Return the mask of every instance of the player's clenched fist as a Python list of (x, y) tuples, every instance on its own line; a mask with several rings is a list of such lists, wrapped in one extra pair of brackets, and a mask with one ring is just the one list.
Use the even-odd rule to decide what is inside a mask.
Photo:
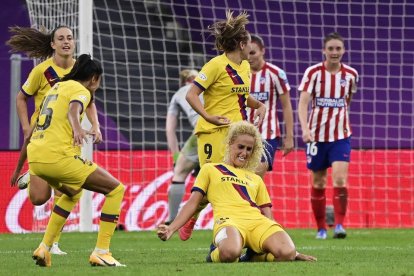
[(172, 235), (174, 233), (168, 228), (170, 227), (164, 224), (160, 224), (158, 227), (157, 234), (160, 239), (164, 241), (168, 240)]

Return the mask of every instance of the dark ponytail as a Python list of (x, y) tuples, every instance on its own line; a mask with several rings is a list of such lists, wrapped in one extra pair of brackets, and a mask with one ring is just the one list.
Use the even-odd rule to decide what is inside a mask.
[(66, 75), (62, 78), (62, 81), (71, 80), (81, 81), (85, 81), (89, 80), (93, 77), (102, 75), (103, 71), (101, 66), (100, 63), (95, 60), (93, 60), (89, 54), (81, 54), (77, 59), (71, 71)]

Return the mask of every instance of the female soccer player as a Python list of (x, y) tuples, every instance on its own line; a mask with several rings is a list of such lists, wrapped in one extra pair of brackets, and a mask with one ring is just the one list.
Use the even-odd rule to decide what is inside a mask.
[[(216, 48), (224, 53), (212, 59), (204, 65), (187, 94), (187, 100), (193, 108), (200, 116), (195, 129), (198, 140), (198, 153), (200, 166), (210, 162), (222, 162), (224, 155), (224, 146), (223, 142), (227, 134), (230, 123), (247, 119), (246, 106), (257, 110), (256, 115), (258, 126), (262, 123), (266, 109), (264, 104), (249, 96), (250, 82), (250, 67), (247, 60), (250, 50), (250, 33), (244, 28), (248, 21), (248, 13), (242, 13), (233, 18), (233, 12), (227, 11), (226, 15), (227, 19), (215, 23), (208, 28), (214, 36)], [(180, 231), (180, 238), (186, 240), (190, 237), (198, 215), (198, 213)], [(200, 101), (199, 96), (203, 92), (204, 106)]]
[[(58, 83), (53, 86), (46, 94), (27, 149), (30, 174), (40, 177), (46, 181), (54, 188), (60, 190), (66, 187), (75, 191), (85, 189), (104, 194), (105, 198), (101, 213), (98, 237), (95, 249), (91, 255), (89, 261), (92, 265), (105, 266), (123, 266), (117, 260), (112, 257), (109, 251), (110, 241), (116, 226), (124, 193), (124, 185), (103, 169), (99, 167), (94, 163), (83, 159), (79, 156), (80, 148), (87, 135), (94, 134), (81, 128), (81, 123), (86, 107), (92, 103), (95, 91), (99, 88), (102, 71), (100, 64), (84, 54), (79, 57), (70, 72)], [(66, 202), (74, 199), (64, 194), (55, 205), (42, 241), (38, 248), (33, 252), (33, 258), (39, 266), (51, 266), (51, 258), (49, 252), (55, 238), (62, 228), (74, 205)]]
[[(283, 119), (285, 123), (286, 131), (285, 137), (282, 148), (283, 154), (285, 156), (292, 151), (294, 146), (293, 139), (293, 115), (289, 92), (290, 88), (285, 72), (277, 66), (265, 61), (264, 57), (265, 53), (264, 43), (261, 37), (255, 35), (251, 35), (251, 50), (249, 53), (249, 60), (251, 72), (251, 83), (250, 94), (257, 100), (263, 102), (266, 106), (266, 113), (260, 130), (262, 134), (262, 138), (266, 140), (265, 149), (266, 160), (263, 159), (255, 172), (263, 178), (267, 171), (272, 171), (274, 159), (281, 135), (279, 123), (277, 116), (277, 99), (280, 101), (283, 113)], [(248, 117), (252, 123), (254, 111), (252, 109)]]
[(193, 215), (202, 199), (205, 195), (212, 205), (215, 223), (213, 230), (213, 246), (207, 260), (214, 262), (234, 262), (238, 261), (244, 247), (248, 247), (258, 253), (252, 260), (259, 261), (279, 261), (304, 260), (315, 261), (314, 257), (297, 253), (293, 242), (290, 237), (276, 221), (272, 220), (271, 201), (265, 185), (262, 179), (254, 173), (263, 153), (263, 147), (260, 133), (255, 126), (250, 123), (244, 121), (231, 124), (225, 142), (226, 146), (224, 162), (205, 164), (201, 169), (192, 189), (192, 194), (175, 219), (169, 226), (163, 224), (159, 226), (157, 234), (161, 240), (167, 240)]
[[(17, 111), (23, 131), (24, 136), (24, 140), (17, 165), (11, 178), (11, 185), (14, 186), (18, 182), (19, 188), (26, 188), (30, 182), (28, 190), (29, 198), (34, 205), (41, 205), (47, 202), (51, 196), (51, 189), (47, 182), (35, 175), (31, 176), (27, 172), (18, 178), (20, 172), (27, 157), (27, 148), (34, 125), (39, 114), (40, 106), (46, 92), (65, 75), (69, 73), (75, 61), (73, 57), (75, 49), (75, 42), (72, 30), (66, 26), (59, 26), (50, 33), (45, 33), (32, 28), (13, 27), (9, 30), (14, 34), (7, 43), (11, 48), (13, 52), (25, 52), (30, 58), (46, 59), (33, 68), (28, 78), (17, 95), (16, 100)], [(87, 109), (88, 118), (92, 124), (92, 130), (95, 138), (94, 142), (98, 143), (102, 141), (102, 136), (100, 131), (96, 108), (93, 102)], [(28, 116), (28, 99), (34, 97), (35, 110), (29, 123)], [(51, 251), (52, 254), (58, 254), (62, 255), (67, 254), (59, 249), (58, 242), (61, 235), (58, 235)], [(61, 196), (61, 191), (54, 190), (54, 202), (57, 202)], [(65, 190), (65, 193), (70, 194), (74, 191)], [(75, 198), (80, 198), (81, 194), (77, 194)]]
[[(311, 194), (311, 202), (318, 229), (316, 239), (327, 239), (327, 233), (325, 221), (326, 199), (325, 192), (327, 172), (328, 167), (332, 167), (332, 174), (334, 190), (333, 199), (335, 222), (334, 238), (346, 238), (346, 232), (342, 225), (346, 214), (348, 196), (347, 191), (348, 168), (350, 159), (351, 147), (351, 130), (349, 122), (349, 106), (352, 96), (356, 91), (358, 79), (358, 74), (355, 69), (342, 63), (341, 60), (345, 52), (344, 39), (337, 33), (330, 33), (324, 39), (323, 53), (325, 57), (325, 61), (312, 66), (306, 70), (298, 90), (301, 91), (298, 109), (303, 141), (307, 144), (306, 156), (308, 169), (312, 171), (313, 183)], [(308, 123), (308, 105), (312, 99), (312, 107)]]
[(188, 119), (190, 124), (195, 127), (199, 116), (191, 107), (185, 98), (188, 90), (191, 86), (192, 82), (198, 73), (196, 70), (189, 70), (187, 69), (180, 72), (180, 84), (181, 88), (174, 94), (169, 105), (166, 122), (166, 133), (168, 146), (174, 157), (174, 174), (172, 180), (172, 184), (169, 189), (168, 194), (169, 215), (168, 222), (172, 221), (176, 216), (185, 191), (185, 181), (187, 177), (198, 165), (197, 142), (197, 137), (193, 134), (189, 137), (180, 152), (176, 133), (178, 117), (181, 112), (184, 112)]

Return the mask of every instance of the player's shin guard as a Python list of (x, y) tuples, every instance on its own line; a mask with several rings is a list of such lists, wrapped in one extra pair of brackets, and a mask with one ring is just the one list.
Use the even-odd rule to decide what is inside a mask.
[(346, 187), (334, 187), (333, 200), (334, 210), (335, 224), (343, 224), (344, 218), (346, 214), (347, 208), (348, 196), (348, 192)]
[(64, 194), (62, 195), (53, 208), (53, 211), (50, 218), (44, 235), (43, 242), (46, 246), (51, 247), (56, 238), (60, 233), (71, 211), (79, 200), (81, 195), (81, 192), (73, 197), (70, 197)]
[(123, 199), (125, 188), (121, 182), (116, 188), (106, 195), (106, 198), (102, 208), (99, 227), (98, 237), (96, 247), (101, 250), (109, 250), (111, 238), (115, 230), (118, 221), (120, 210), (121, 204)]
[(316, 189), (312, 186), (311, 195), (311, 203), (314, 215), (317, 225), (318, 229), (326, 229), (325, 217), (326, 213), (326, 202), (325, 189)]

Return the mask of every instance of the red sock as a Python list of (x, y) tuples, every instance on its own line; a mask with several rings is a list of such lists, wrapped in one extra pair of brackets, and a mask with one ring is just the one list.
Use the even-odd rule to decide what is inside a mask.
[(311, 193), (311, 201), (312, 209), (314, 214), (318, 229), (326, 229), (325, 217), (326, 213), (326, 202), (325, 189), (316, 189), (312, 186)]
[(343, 224), (344, 218), (346, 214), (347, 208), (348, 195), (347, 188), (345, 187), (334, 187), (333, 196), (334, 213), (335, 219), (335, 224)]

